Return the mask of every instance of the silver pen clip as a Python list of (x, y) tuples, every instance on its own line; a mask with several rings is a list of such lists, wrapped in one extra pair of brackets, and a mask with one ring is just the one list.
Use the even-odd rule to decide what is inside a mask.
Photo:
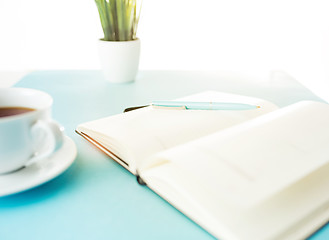
[(185, 110), (187, 109), (186, 106), (177, 106), (173, 107), (169, 106), (165, 106), (151, 105), (154, 109), (170, 110)]

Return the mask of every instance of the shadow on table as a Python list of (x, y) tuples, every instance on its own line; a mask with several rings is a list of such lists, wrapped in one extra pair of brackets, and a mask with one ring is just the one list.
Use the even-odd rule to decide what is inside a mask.
[(68, 188), (72, 188), (76, 181), (76, 176), (78, 173), (78, 165), (75, 161), (72, 166), (62, 174), (47, 182), (43, 184), (28, 190), (8, 196), (0, 197), (0, 210), (3, 208), (15, 207), (33, 204), (35, 204), (39, 202), (44, 201), (55, 196), (64, 191)]

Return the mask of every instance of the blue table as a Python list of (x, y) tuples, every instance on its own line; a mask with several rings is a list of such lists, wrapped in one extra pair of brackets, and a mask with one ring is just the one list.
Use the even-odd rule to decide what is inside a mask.
[[(7, 240), (31, 239), (35, 240), (68, 239), (175, 239), (213, 239), (213, 237), (166, 202), (146, 187), (138, 185), (134, 176), (75, 133), (74, 130), (79, 123), (119, 113), (126, 107), (146, 104), (155, 99), (167, 99), (176, 98), (205, 90), (216, 90), (259, 97), (272, 101), (280, 106), (284, 106), (302, 100), (321, 100), (296, 82), (290, 82), (284, 85), (269, 82), (260, 84), (250, 81), (240, 75), (216, 72), (153, 71), (141, 71), (136, 82), (127, 84), (117, 85), (106, 82), (99, 71), (41, 71), (32, 73), (22, 79), (16, 86), (34, 88), (48, 92), (54, 98), (53, 117), (65, 127), (67, 135), (75, 141), (78, 149), (78, 155), (74, 164), (60, 176), (47, 183), (33, 189), (13, 195), (0, 198), (0, 240)], [(329, 239), (329, 226), (325, 226), (310, 239)]]

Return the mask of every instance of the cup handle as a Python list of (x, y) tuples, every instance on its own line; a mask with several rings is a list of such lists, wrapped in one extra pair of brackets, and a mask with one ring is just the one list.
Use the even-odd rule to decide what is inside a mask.
[(56, 151), (62, 146), (64, 137), (64, 128), (56, 122), (52, 120), (39, 120), (33, 124), (30, 131), (31, 137), (34, 147), (34, 155), (25, 163), (25, 167), (26, 167), (36, 162), (49, 156)]

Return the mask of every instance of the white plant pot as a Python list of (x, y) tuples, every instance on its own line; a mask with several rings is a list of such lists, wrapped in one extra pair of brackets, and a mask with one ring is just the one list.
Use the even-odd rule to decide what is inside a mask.
[(99, 40), (98, 45), (100, 60), (104, 75), (107, 80), (114, 83), (122, 83), (134, 81), (138, 70), (140, 51), (140, 39), (129, 41), (109, 41)]

